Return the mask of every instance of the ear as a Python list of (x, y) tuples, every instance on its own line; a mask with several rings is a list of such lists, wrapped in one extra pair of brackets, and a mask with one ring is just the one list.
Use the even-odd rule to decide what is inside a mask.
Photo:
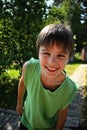
[(69, 58), (66, 62), (66, 66), (69, 62)]

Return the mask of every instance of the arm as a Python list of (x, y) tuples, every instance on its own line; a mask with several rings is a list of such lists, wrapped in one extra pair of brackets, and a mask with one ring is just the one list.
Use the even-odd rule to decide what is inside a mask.
[(19, 82), (18, 87), (18, 93), (17, 104), (16, 109), (17, 113), (21, 115), (23, 111), (23, 98), (25, 91), (24, 81), (24, 77), (26, 66), (26, 62), (23, 66), (22, 71), (22, 75)]
[(68, 107), (67, 107), (64, 109), (59, 111), (58, 117), (56, 125), (56, 130), (62, 130), (63, 128), (67, 117)]

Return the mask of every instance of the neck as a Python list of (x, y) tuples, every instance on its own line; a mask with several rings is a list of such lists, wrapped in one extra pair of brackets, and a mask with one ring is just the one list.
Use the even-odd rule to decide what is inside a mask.
[(60, 86), (65, 79), (65, 77), (66, 77), (64, 72), (62, 72), (59, 77), (55, 78), (49, 78), (42, 75), (41, 78), (42, 83), (45, 88), (51, 89), (55, 89), (55, 88)]

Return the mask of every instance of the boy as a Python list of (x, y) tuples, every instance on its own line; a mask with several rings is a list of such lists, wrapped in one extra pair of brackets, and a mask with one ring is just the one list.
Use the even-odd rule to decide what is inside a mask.
[[(32, 58), (27, 62), (23, 65), (22, 74), (21, 78), (19, 82), (18, 91), (17, 110), (18, 114), (22, 114), (20, 129), (21, 130), (52, 130), (56, 129), (57, 130), (62, 130), (67, 117), (68, 107), (70, 103), (73, 99), (76, 94), (77, 90), (77, 86), (76, 85), (70, 78), (66, 73), (64, 69), (70, 58), (72, 54), (73, 48), (73, 42), (72, 33), (70, 29), (68, 27), (61, 24), (51, 24), (43, 28), (38, 36), (36, 44), (37, 49), (39, 58), (39, 60), (37, 59)], [(27, 96), (24, 105), (24, 110), (22, 104), (25, 91), (26, 89), (27, 91)]]

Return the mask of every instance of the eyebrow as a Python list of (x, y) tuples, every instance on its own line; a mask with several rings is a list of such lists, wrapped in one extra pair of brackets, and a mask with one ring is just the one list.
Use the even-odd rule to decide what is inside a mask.
[[(58, 53), (68, 54), (68, 51), (63, 50), (59, 52)], [(42, 48), (41, 50), (42, 52), (47, 51), (49, 51), (49, 49), (47, 48)]]

